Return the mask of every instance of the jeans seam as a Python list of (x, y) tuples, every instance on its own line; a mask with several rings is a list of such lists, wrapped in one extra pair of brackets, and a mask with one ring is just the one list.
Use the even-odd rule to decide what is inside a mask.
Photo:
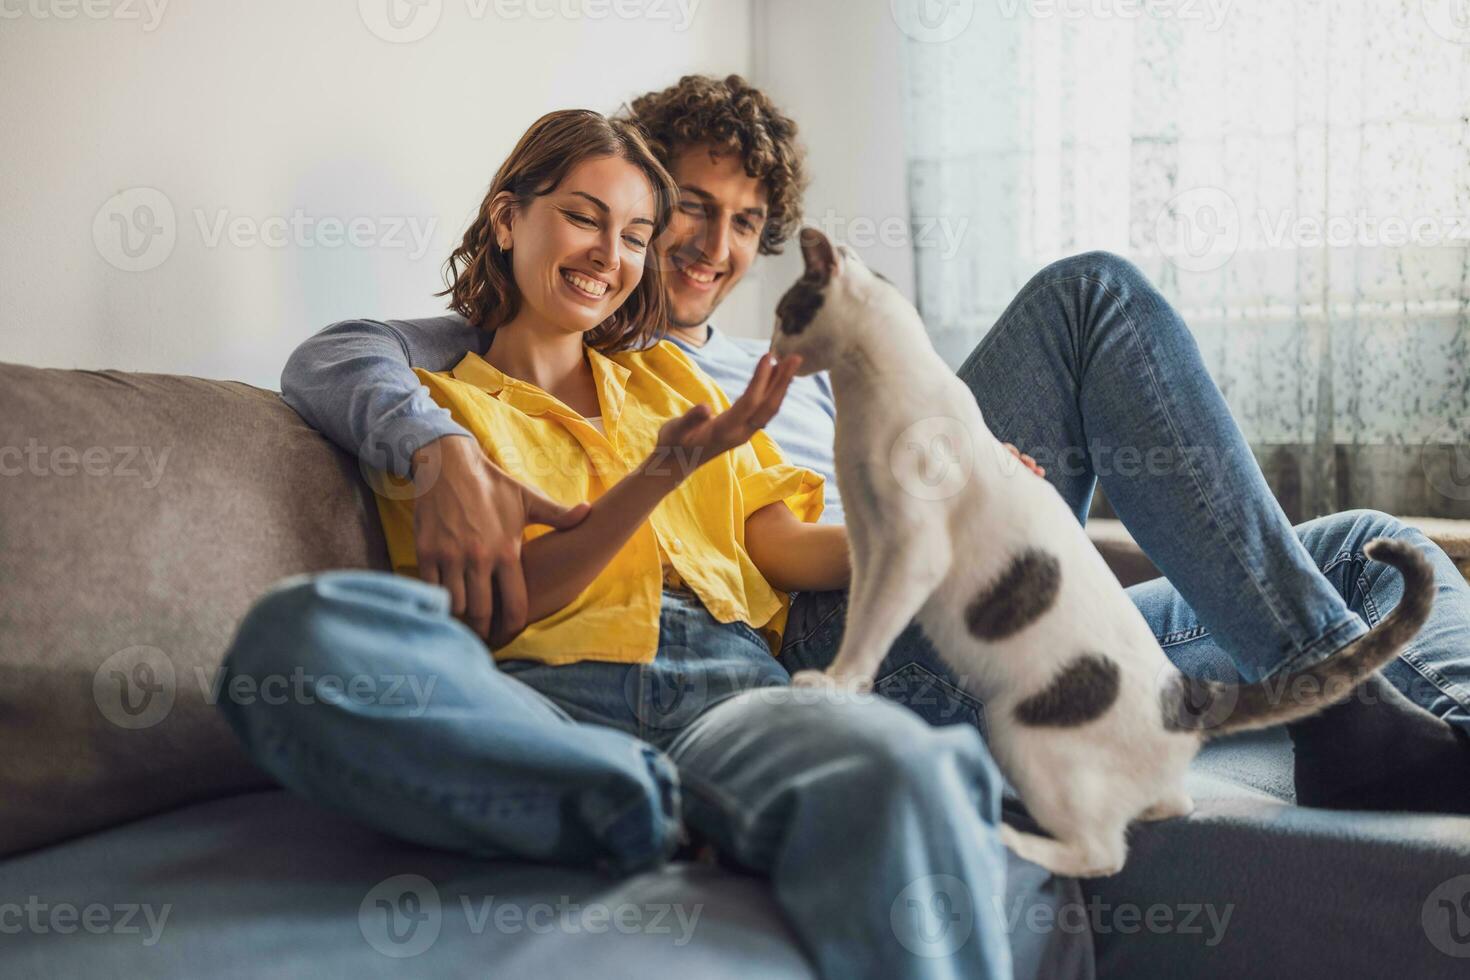
[(1336, 556), (1323, 566), (1321, 570), (1323, 575), (1326, 575), (1332, 571), (1339, 565), (1347, 561), (1351, 561), (1364, 557), (1360, 554), (1356, 554), (1350, 551), (1340, 551)]
[(808, 642), (817, 632), (828, 624), (840, 609), (847, 605), (847, 600), (845, 599), (834, 604), (822, 617), (819, 621), (798, 638), (792, 639), (783, 646), (795, 647)]
[[(1468, 713), (1470, 713), (1470, 692), (1438, 671), (1432, 663), (1421, 656), (1410, 644), (1400, 651), (1398, 657)], [(1366, 618), (1370, 626), (1375, 626), (1383, 618), (1367, 586), (1366, 557), (1364, 555), (1364, 570), (1359, 573), (1354, 586), (1362, 591)]]
[(921, 663), (910, 662), (873, 681), (875, 691), (888, 678), (895, 677), (912, 668), (923, 673), (927, 679), (940, 686), (949, 694), (975, 711), (978, 717), (985, 718), (985, 711), (983, 703), (975, 698), (968, 692), (952, 683), (945, 677), (929, 669)]
[[(1148, 357), (1138, 329), (1122, 300), (1102, 280), (1084, 275), (1077, 277), (1096, 283), (1108, 297), (1121, 315), (1141, 354), (1140, 360), (1148, 374), (1150, 385), (1161, 409), (1171, 437), (1177, 445), (1183, 445), (1182, 438), (1154, 369)], [(1221, 518), (1210, 495), (1204, 489), (1195, 461), (1186, 452), (1185, 457), (1197, 497), (1202, 502), (1243, 569), (1250, 569), (1250, 565), (1240, 551), (1237, 535)], [(1264, 601), (1278, 628), (1285, 627), (1273, 589), (1254, 575), (1248, 575), (1252, 585)]]

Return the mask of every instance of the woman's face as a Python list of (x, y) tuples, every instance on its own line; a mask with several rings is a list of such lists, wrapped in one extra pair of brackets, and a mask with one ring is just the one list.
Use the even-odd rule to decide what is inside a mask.
[(522, 311), (534, 313), (539, 320), (577, 334), (591, 330), (620, 308), (640, 282), (655, 221), (655, 202), (652, 184), (637, 167), (622, 158), (609, 156), (589, 159), (573, 168), (554, 191), (534, 198), (528, 207), (511, 212), (508, 232), (500, 230), (502, 247), (511, 244), (513, 276), (522, 298)]

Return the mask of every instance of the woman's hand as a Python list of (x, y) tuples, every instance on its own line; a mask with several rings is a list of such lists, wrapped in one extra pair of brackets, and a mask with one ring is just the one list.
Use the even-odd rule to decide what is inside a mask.
[(1015, 445), (1007, 442), (1002, 445), (1008, 450), (1034, 473), (1038, 476), (1045, 478), (1045, 468), (1038, 465), (1033, 457), (1027, 454), (1022, 453)]
[(746, 390), (726, 411), (712, 417), (710, 406), (700, 403), (678, 418), (666, 422), (659, 431), (658, 448), (678, 451), (680, 460), (690, 460), (692, 469), (725, 451), (745, 443), (774, 417), (801, 362), (801, 355), (789, 355), (777, 362), (772, 354), (763, 355)]

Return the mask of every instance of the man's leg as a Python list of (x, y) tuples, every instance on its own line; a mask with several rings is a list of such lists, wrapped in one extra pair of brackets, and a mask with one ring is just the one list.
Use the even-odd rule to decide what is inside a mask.
[[(1423, 551), (1436, 570), (1437, 596), (1428, 622), (1403, 653), (1344, 702), (1289, 728), (1295, 745), (1297, 801), (1307, 805), (1362, 809), (1470, 813), (1470, 588), (1448, 556), (1421, 532), (1384, 513), (1354, 510), (1307, 522), (1294, 529), (1306, 550), (1355, 615), (1374, 626), (1397, 605), (1404, 584), (1398, 570), (1366, 558), (1363, 547), (1377, 536), (1407, 540)], [(1187, 674), (1230, 680), (1234, 675), (1233, 658), (1205, 627), (1176, 588), (1161, 578), (1129, 588), (1129, 595), (1147, 619), (1171, 660)]]
[(1099, 481), (1118, 514), (1145, 552), (1191, 604), (1202, 623), (1230, 650), (1242, 675), (1249, 681), (1321, 659), (1367, 630), (1317, 568), (1283, 514), (1201, 358), (1192, 335), (1172, 307), (1131, 263), (1107, 253), (1088, 253), (1049, 265), (1026, 285), (959, 370), (996, 436), (1032, 454), (1082, 522)]
[(672, 853), (679, 840), (677, 773), (667, 756), (642, 740), (605, 725), (581, 724), (533, 689), (499, 671), (482, 641), (449, 614), (446, 590), (399, 576), (353, 570), (285, 580), (264, 596), (245, 617), (226, 660), (219, 705), (255, 763), (287, 787), (392, 835), (426, 845), (476, 854), (605, 866), (618, 872), (656, 865)]
[(1010, 978), (1010, 949), (998, 896), (1004, 896), (1006, 861), (996, 832), (1001, 796), (1000, 777), (978, 733), (968, 725), (937, 728), (880, 698), (785, 686), (746, 691), (720, 703), (685, 728), (667, 747), (682, 776), (686, 821), (711, 838), (728, 861), (771, 877), (776, 897), (823, 978)]

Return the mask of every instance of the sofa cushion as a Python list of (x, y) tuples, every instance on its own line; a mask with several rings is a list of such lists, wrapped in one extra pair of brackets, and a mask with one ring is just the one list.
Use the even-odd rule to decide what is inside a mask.
[[(397, 978), (406, 976), (642, 978), (656, 976), (774, 980), (813, 977), (812, 968), (780, 914), (766, 879), (707, 865), (680, 863), (622, 878), (563, 867), (472, 858), (398, 842), (286, 792), (273, 791), (202, 803), (20, 856), (0, 864), (7, 895), (33, 897), (40, 923), (49, 923), (56, 911), (101, 906), (111, 923), (130, 913), (130, 926), (80, 936), (49, 928), (21, 929), (0, 944), (0, 977), (230, 977)], [(1017, 980), (1092, 980), (1091, 938), (1086, 932), (1028, 930), (1026, 923), (1054, 918), (1062, 906), (1081, 903), (1078, 886), (1008, 855), (1007, 893), (994, 902), (1022, 924), (1010, 930)]]
[(0, 854), (14, 852), (188, 801), (268, 783), (246, 760), (212, 703), (211, 681), (239, 618), (268, 585), (287, 574), (339, 567), (387, 567), (375, 509), (354, 461), (314, 432), (273, 393), (238, 383), (135, 373), (48, 370), (0, 364), (0, 745)]

